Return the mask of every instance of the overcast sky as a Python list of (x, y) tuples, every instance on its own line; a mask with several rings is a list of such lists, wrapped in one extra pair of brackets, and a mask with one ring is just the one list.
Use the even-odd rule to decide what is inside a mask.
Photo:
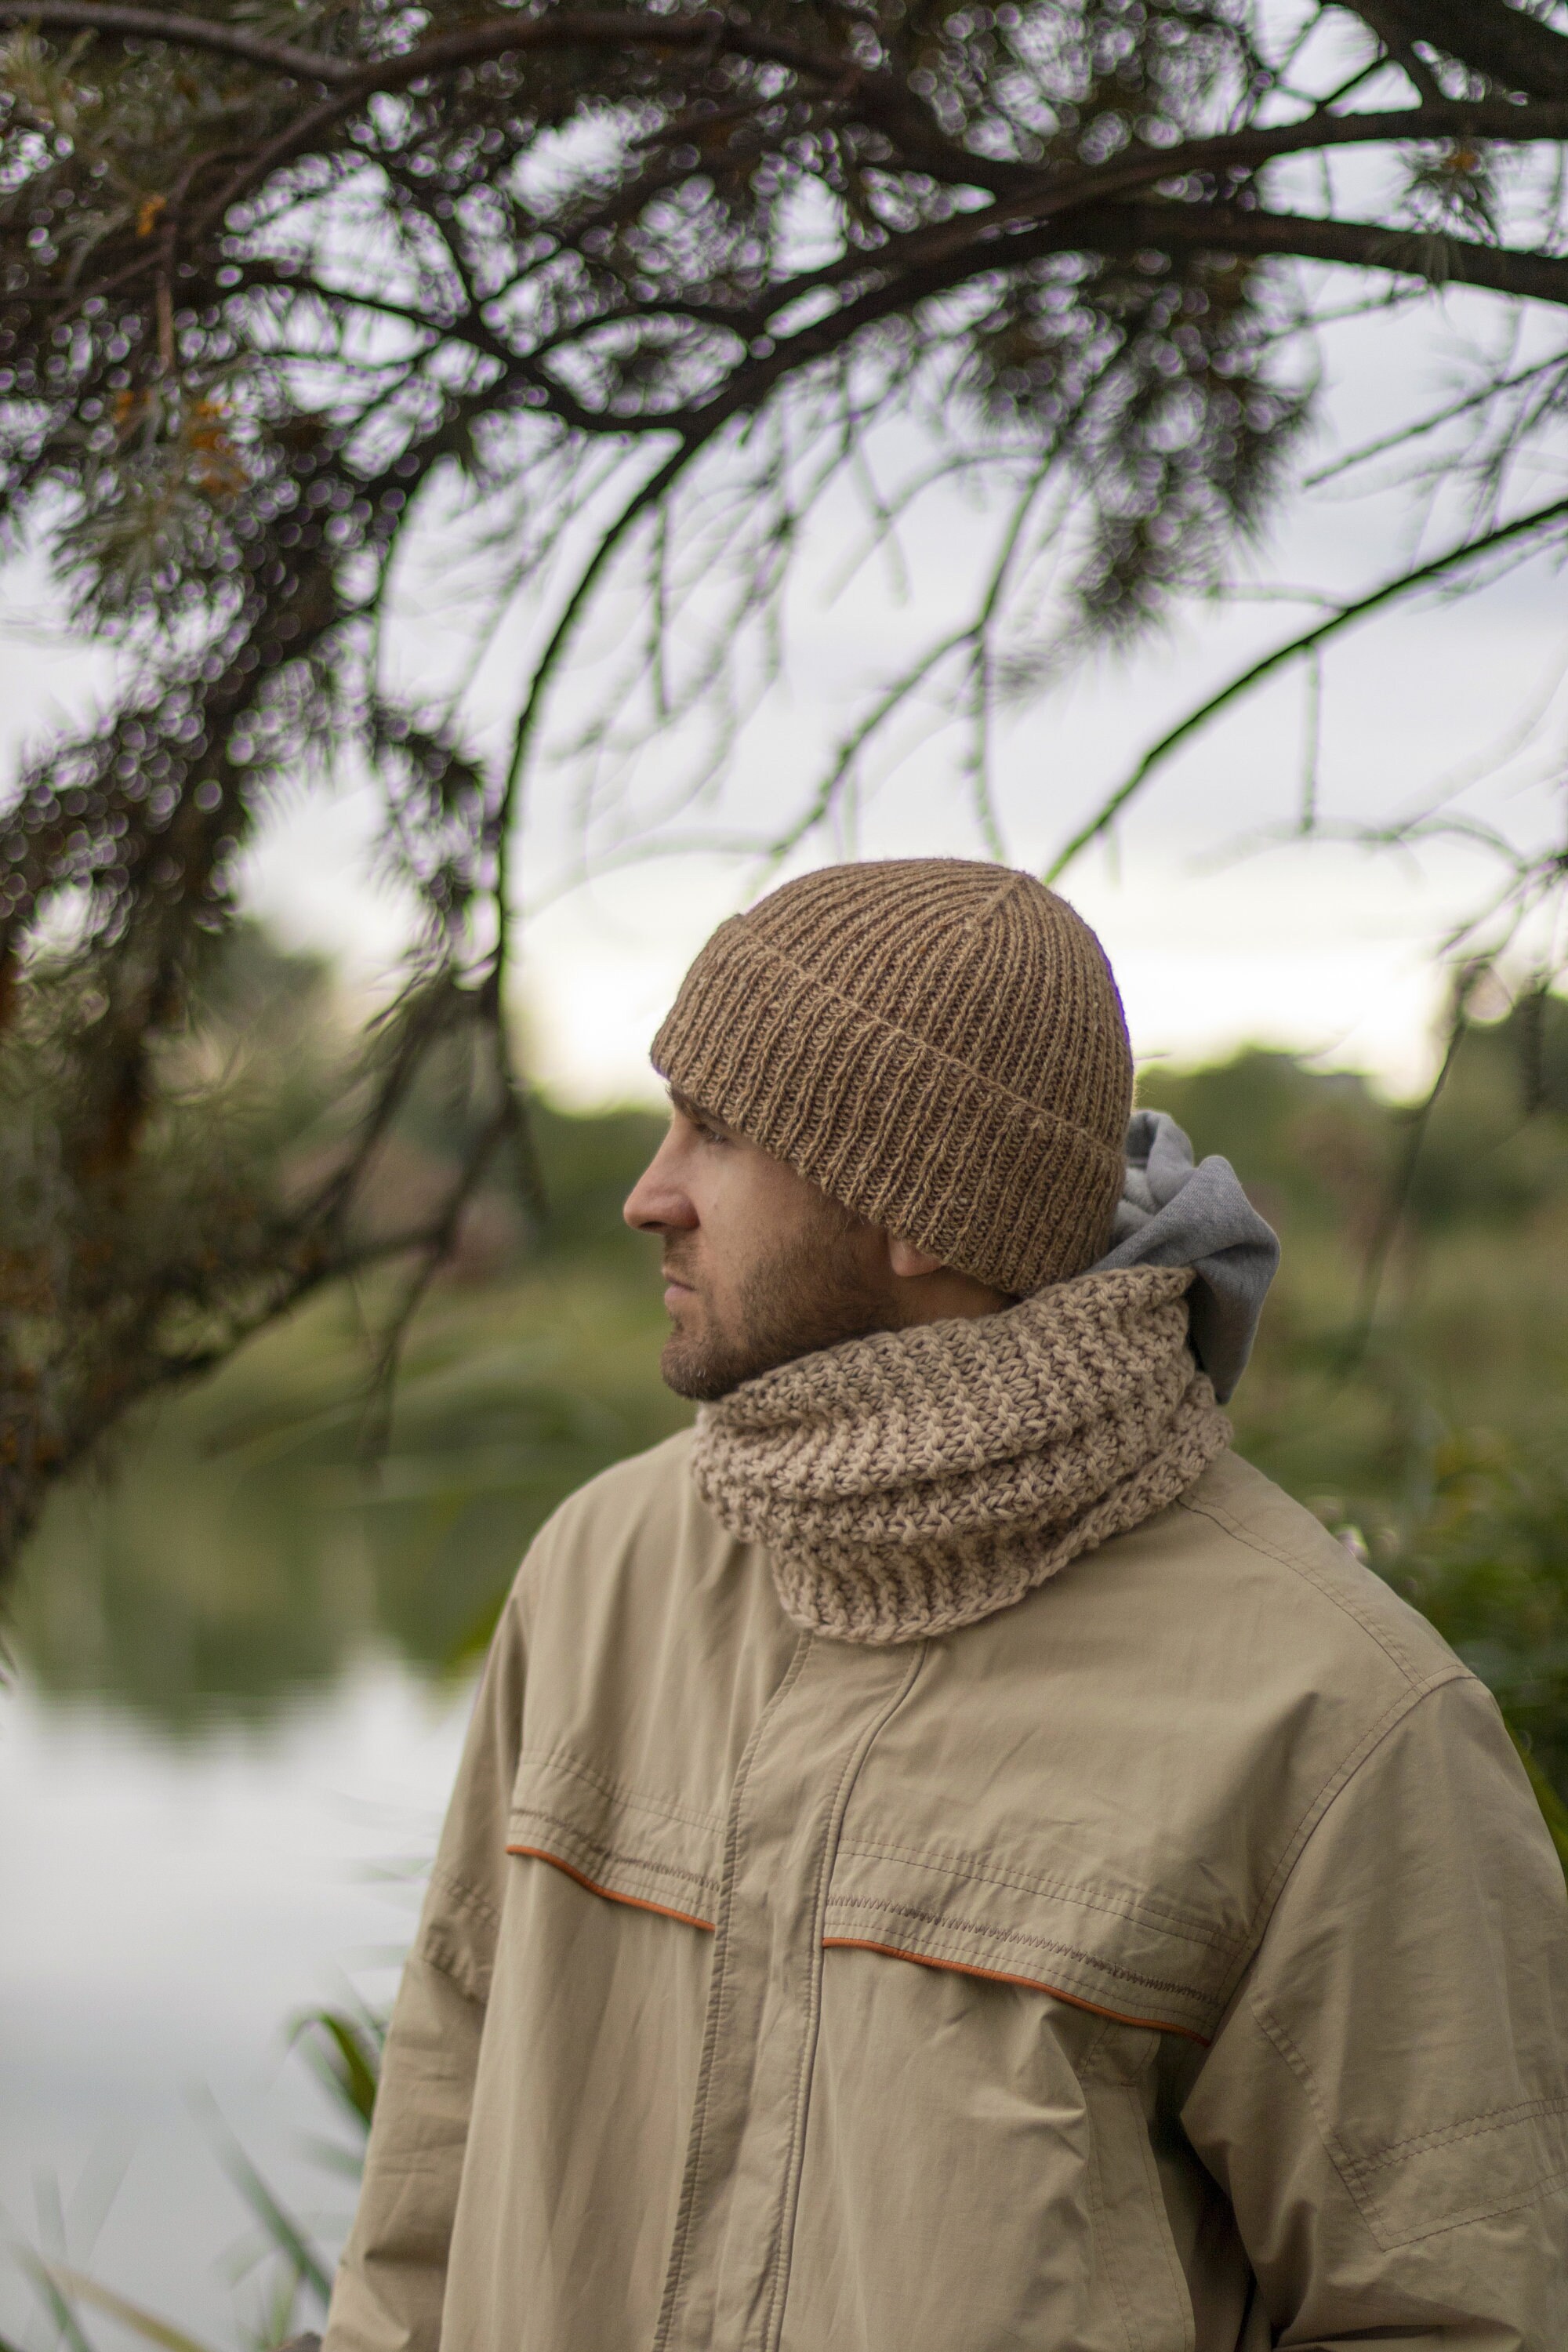
[[(1208, 1057), (1250, 1039), (1285, 1044), (1409, 1088), (1427, 1064), (1438, 987), (1433, 952), (1448, 925), (1484, 898), (1491, 871), (1479, 854), (1442, 847), (1414, 860), (1332, 847), (1256, 846), (1257, 835), (1289, 824), (1300, 798), (1305, 681), (1299, 668), (1252, 696), (1165, 768), (1120, 831), (1113, 854), (1088, 853), (1061, 886), (1100, 930), (1119, 971), (1139, 1056)], [(1375, 822), (1461, 785), (1455, 803), (1531, 840), (1558, 825), (1568, 696), (1554, 693), (1568, 660), (1568, 610), (1560, 578), (1540, 562), (1470, 599), (1429, 603), (1352, 632), (1326, 658), (1319, 793), (1328, 814)], [(647, 1091), (647, 1043), (682, 969), (709, 928), (755, 887), (756, 866), (702, 855), (633, 868), (554, 896), (579, 847), (559, 771), (536, 780), (522, 887), (542, 906), (527, 921), (523, 982), (535, 1071), (564, 1098), (592, 1103)], [(764, 832), (793, 803), (865, 690), (939, 631), (983, 553), (984, 525), (953, 496), (929, 506), (907, 544), (910, 592), (900, 600), (874, 565), (829, 603), (824, 588), (851, 550), (848, 519), (831, 509), (816, 522), (795, 623), (791, 690), (752, 731), (723, 800), (704, 824)], [(1194, 611), (1128, 659), (1097, 664), (1044, 703), (1012, 713), (1000, 739), (998, 811), (1011, 857), (1043, 865), (1152, 738), (1236, 667), (1302, 625), (1306, 608), (1275, 601), (1225, 616)], [(374, 794), (351, 781), (332, 793), (289, 793), (247, 862), (247, 898), (289, 940), (330, 950), (357, 984), (385, 977), (406, 935), (407, 909), (369, 871)], [(1441, 313), (1360, 321), (1332, 331), (1319, 458), (1449, 397), (1468, 334), (1496, 331), (1498, 307), (1456, 293)], [(1358, 591), (1404, 560), (1406, 507), (1392, 492), (1294, 499), (1250, 572), (1258, 583)], [(958, 779), (962, 747), (939, 701), (917, 711), (866, 806), (856, 848), (868, 855), (979, 851)], [(12, 573), (0, 656), (5, 755), (103, 692), (110, 670), (94, 650), (55, 639), (37, 576)], [(394, 659), (433, 677), (461, 650), (463, 616), (446, 603), (440, 566), (405, 588)], [(514, 711), (527, 622), (500, 633), (469, 705), (481, 740), (499, 747)], [(608, 688), (610, 639), (588, 637), (561, 695), (561, 721), (577, 724)], [(823, 837), (805, 862), (842, 853)], [(1539, 471), (1521, 497), (1549, 494)]]

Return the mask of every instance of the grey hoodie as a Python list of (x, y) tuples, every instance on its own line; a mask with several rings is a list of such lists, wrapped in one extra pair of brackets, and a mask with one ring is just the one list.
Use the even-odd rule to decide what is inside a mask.
[(1190, 1299), (1192, 1345), (1221, 1402), (1233, 1393), (1249, 1357), (1264, 1300), (1279, 1264), (1280, 1244), (1273, 1230), (1251, 1205), (1228, 1160), (1213, 1154), (1195, 1165), (1190, 1139), (1168, 1114), (1147, 1110), (1134, 1113), (1128, 1128), (1124, 1194), (1116, 1213), (1113, 1248), (1089, 1270), (1098, 1273), (1138, 1265), (1194, 1266), (1196, 1277)]

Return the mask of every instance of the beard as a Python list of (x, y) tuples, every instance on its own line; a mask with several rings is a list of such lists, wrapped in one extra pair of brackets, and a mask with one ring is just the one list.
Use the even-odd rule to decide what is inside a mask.
[[(753, 1377), (796, 1359), (890, 1327), (894, 1319), (885, 1292), (869, 1281), (856, 1240), (860, 1225), (844, 1212), (752, 1265), (740, 1281), (733, 1317), (720, 1320), (700, 1288), (693, 1291), (704, 1320), (697, 1331), (672, 1330), (661, 1354), (661, 1377), (675, 1394), (698, 1402), (715, 1402)], [(665, 1247), (665, 1273), (678, 1281), (696, 1281), (695, 1271), (684, 1272), (679, 1244)]]

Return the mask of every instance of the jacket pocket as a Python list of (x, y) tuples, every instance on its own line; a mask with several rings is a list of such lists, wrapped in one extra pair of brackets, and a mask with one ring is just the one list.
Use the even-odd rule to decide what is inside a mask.
[(826, 1912), (824, 1944), (855, 1946), (1046, 1992), (1121, 2024), (1174, 2032), (1203, 2044), (1213, 2036), (1239, 1956), (1237, 1939), (1215, 1924), (1176, 1914), (1156, 1899), (1010, 1867), (1006, 1856), (943, 1854), (863, 1837), (844, 1839), (838, 1850)]
[(826, 1949), (782, 2352), (897, 2352), (934, 2340), (933, 2313), (954, 2315), (939, 2338), (981, 2352), (1036, 2345), (1079, 2352), (1194, 2352), (1194, 2312), (1148, 2128), (1159, 2032), (1113, 2022), (1007, 1971), (920, 1956), (858, 1936)]
[(718, 1916), (722, 1828), (719, 1821), (605, 1773), (587, 1759), (560, 1748), (549, 1750), (523, 1749), (516, 1774), (510, 1808), (507, 1853), (554, 1865), (595, 1894), (711, 1931)]
[[(1181, 1915), (1158, 1895), (1031, 1869), (1016, 1853), (943, 1854), (864, 1832), (840, 1841), (825, 1909), (824, 1946), (886, 1957), (887, 1986), (825, 1979), (824, 2033), (853, 2055), (857, 2080), (881, 2070), (890, 2100), (916, 2063), (922, 2090), (907, 2131), (887, 2130), (889, 2208), (908, 2216), (921, 2206), (920, 2168), (896, 2151), (922, 2136), (939, 2151), (942, 2184), (961, 2161), (983, 2182), (965, 2293), (973, 2308), (988, 2309), (1003, 2279), (1027, 2283), (1017, 2307), (1000, 2310), (976, 2343), (1058, 2342), (1089, 2352), (1194, 2352), (1194, 2314), (1150, 2134), (1156, 2059), (1165, 2034), (1204, 2045), (1213, 2033), (1238, 1955), (1237, 1938), (1219, 1923)], [(939, 2202), (909, 2237), (951, 2243)], [(859, 2181), (864, 2163), (838, 2168)], [(847, 2097), (835, 2097), (840, 2134)]]

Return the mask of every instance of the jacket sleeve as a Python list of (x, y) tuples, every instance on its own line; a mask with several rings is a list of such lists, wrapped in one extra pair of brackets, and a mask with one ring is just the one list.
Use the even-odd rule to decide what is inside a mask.
[(1268, 2325), (1259, 2340), (1296, 2352), (1342, 2352), (1396, 2342), (1402, 2352), (1561, 2352), (1568, 2343), (1568, 1901), (1562, 1871), (1494, 1702), (1467, 1675), (1426, 1692), (1387, 1729), (1334, 1797), (1297, 1856), (1249, 1971), (1183, 2106), (1183, 2128), (1230, 2200)]
[(483, 1677), (415, 1943), (405, 1964), (387, 2039), (356, 2217), (341, 2263), (328, 2316), (324, 2352), (437, 2352), (447, 2268), (500, 1917), (507, 1815), (521, 1742), (525, 1664), (520, 1579), (500, 1621)]

